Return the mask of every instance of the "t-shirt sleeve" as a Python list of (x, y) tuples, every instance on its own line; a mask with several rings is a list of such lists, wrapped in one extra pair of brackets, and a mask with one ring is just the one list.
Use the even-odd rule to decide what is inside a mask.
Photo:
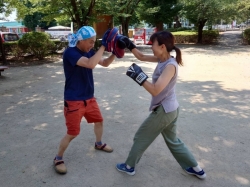
[(64, 54), (64, 58), (73, 66), (75, 66), (78, 61), (82, 56), (79, 52), (75, 50), (70, 50), (72, 51), (68, 51)]

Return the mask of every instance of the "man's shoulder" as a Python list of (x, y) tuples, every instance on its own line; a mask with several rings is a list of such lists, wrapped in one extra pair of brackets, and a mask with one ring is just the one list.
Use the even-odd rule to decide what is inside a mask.
[(64, 53), (69, 53), (76, 52), (77, 51), (75, 47), (67, 47), (69, 48), (65, 49)]

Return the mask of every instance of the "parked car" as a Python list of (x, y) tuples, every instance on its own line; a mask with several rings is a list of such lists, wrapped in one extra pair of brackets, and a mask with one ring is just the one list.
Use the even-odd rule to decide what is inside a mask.
[(2, 42), (6, 42), (15, 41), (19, 40), (19, 38), (18, 34), (10, 32), (2, 32), (0, 33), (2, 41)]

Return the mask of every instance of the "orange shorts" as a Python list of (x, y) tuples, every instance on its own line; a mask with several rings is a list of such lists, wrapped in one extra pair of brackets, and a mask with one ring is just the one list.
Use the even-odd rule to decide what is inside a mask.
[(67, 134), (72, 135), (78, 135), (80, 132), (80, 124), (83, 116), (87, 121), (88, 123), (101, 122), (103, 121), (103, 119), (98, 105), (95, 98), (91, 98), (91, 99), (84, 101), (64, 101), (64, 114), (66, 122), (67, 130)]

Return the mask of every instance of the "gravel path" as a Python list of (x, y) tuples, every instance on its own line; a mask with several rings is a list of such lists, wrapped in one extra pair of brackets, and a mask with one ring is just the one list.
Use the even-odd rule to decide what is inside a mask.
[[(92, 125), (82, 121), (81, 134), (71, 144), (65, 154), (64, 158), (69, 172), (64, 177), (55, 173), (52, 166), (52, 161), (56, 153), (60, 140), (65, 132), (63, 112), (63, 97), (64, 79), (62, 61), (41, 65), (22, 67), (13, 67), (5, 71), (0, 78), (0, 179), (1, 187), (119, 187), (245, 187), (250, 186), (250, 149), (248, 145), (250, 141), (250, 46), (232, 45), (236, 42), (231, 42), (231, 34), (223, 33), (224, 40), (230, 41), (226, 44), (201, 46), (195, 45), (177, 45), (182, 49), (184, 64), (179, 70), (179, 77), (176, 90), (180, 108), (180, 117), (178, 123), (178, 136), (185, 142), (207, 174), (207, 178), (203, 181), (184, 173), (165, 145), (163, 138), (159, 136), (146, 151), (136, 169), (136, 175), (132, 177), (116, 171), (115, 164), (124, 161), (132, 144), (134, 134), (139, 126), (148, 115), (150, 96), (145, 90), (125, 75), (127, 68), (134, 62), (141, 66), (144, 71), (151, 77), (156, 64), (140, 62), (133, 57), (131, 53), (126, 53), (125, 58), (116, 60), (109, 68), (98, 67), (94, 70), (95, 86), (95, 93), (101, 108), (105, 120), (103, 141), (109, 144), (114, 148), (114, 152), (110, 154), (94, 150), (93, 144), (95, 140)], [(144, 49), (144, 53), (150, 53), (148, 49)]]

